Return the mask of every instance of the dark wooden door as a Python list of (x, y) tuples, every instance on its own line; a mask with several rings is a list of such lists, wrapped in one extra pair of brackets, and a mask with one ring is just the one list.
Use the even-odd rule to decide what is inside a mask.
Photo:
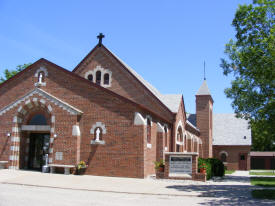
[(240, 153), (239, 156), (239, 170), (247, 170), (247, 153)]

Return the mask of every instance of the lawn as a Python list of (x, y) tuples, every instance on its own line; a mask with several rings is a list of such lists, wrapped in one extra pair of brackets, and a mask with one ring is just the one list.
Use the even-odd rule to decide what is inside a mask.
[(232, 174), (236, 171), (234, 170), (227, 170), (226, 169), (225, 174)]
[(254, 190), (252, 191), (252, 195), (254, 198), (263, 199), (275, 199), (275, 190), (264, 189), (262, 190)]
[(275, 177), (252, 177), (250, 178), (251, 184), (252, 185), (258, 186), (271, 187), (275, 187)]
[(274, 173), (271, 171), (264, 172), (250, 171), (250, 173), (248, 174), (253, 175), (262, 175), (271, 176), (275, 176), (275, 173)]

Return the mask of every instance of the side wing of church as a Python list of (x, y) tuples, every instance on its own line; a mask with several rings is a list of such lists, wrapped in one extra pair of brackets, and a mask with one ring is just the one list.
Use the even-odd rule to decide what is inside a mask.
[(11, 169), (20, 169), (41, 170), (46, 163), (54, 167), (72, 168), (82, 160), (87, 164), (86, 174), (95, 175), (144, 178), (155, 173), (154, 162), (165, 159), (166, 154), (190, 154), (202, 157), (212, 157), (212, 116), (213, 100), (210, 94), (197, 93), (196, 98), (196, 124), (189, 120), (186, 112), (182, 95), (163, 95), (103, 45), (100, 43), (77, 65), (75, 69), (71, 72), (45, 59), (41, 59), (13, 77), (0, 85), (0, 161), (5, 162), (7, 167)]

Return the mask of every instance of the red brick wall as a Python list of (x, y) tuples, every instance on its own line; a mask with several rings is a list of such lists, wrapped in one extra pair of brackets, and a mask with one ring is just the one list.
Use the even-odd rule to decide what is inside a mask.
[[(76, 164), (76, 149), (77, 137), (72, 136), (72, 125), (79, 123), (81, 134), (81, 155), (80, 159), (86, 161), (89, 166), (87, 170), (87, 174), (114, 176), (137, 177), (143, 178), (145, 176), (155, 173), (153, 160), (156, 161), (156, 137), (157, 133), (156, 126), (156, 122), (162, 122), (152, 115), (153, 120), (152, 133), (152, 148), (147, 148), (146, 141), (145, 131), (142, 126), (134, 126), (134, 113), (139, 112), (145, 117), (148, 113), (137, 106), (108, 93), (99, 88), (87, 85), (87, 81), (80, 81), (78, 78), (66, 73), (46, 62), (42, 63), (48, 70), (48, 76), (46, 80), (47, 85), (41, 89), (82, 111), (83, 113), (79, 119), (75, 116), (68, 114), (68, 112), (55, 105), (50, 103), (53, 108), (53, 115), (55, 115), (55, 132), (58, 136), (53, 143), (54, 152), (59, 151), (64, 152), (63, 156), (64, 161), (56, 161), (53, 156), (53, 163), (68, 164)], [(34, 88), (34, 83), (38, 81), (34, 76), (35, 71), (42, 65), (36, 65), (35, 68), (27, 70), (24, 73), (0, 87), (0, 109), (8, 105)], [(13, 125), (12, 120), (13, 116), (17, 113), (18, 106), (0, 116), (0, 160), (8, 160), (10, 153), (10, 141), (6, 136), (6, 132), (11, 131)], [(102, 136), (106, 143), (103, 145), (91, 145), (90, 142), (94, 136), (90, 132), (91, 126), (97, 122), (101, 122), (106, 125), (107, 133)]]
[(212, 157), (212, 127), (211, 129), (212, 121), (212, 117), (211, 113), (213, 112), (212, 110), (213, 102), (211, 96), (207, 95), (196, 95), (196, 115), (197, 127), (199, 128), (200, 132), (200, 137), (202, 141), (203, 150), (203, 154), (202, 157), (205, 158)]
[(110, 70), (112, 72), (112, 76), (111, 87), (107, 87), (116, 93), (121, 95), (134, 101), (159, 114), (165, 118), (169, 121), (173, 121), (173, 116), (171, 112), (168, 111), (166, 107), (161, 104), (147, 89), (127, 71), (123, 67), (104, 47), (97, 47), (95, 51), (83, 62), (75, 72), (77, 74), (84, 77), (86, 72), (90, 70), (94, 70), (97, 66), (101, 66), (106, 69)]
[(243, 153), (247, 154), (247, 170), (250, 170), (250, 157), (249, 155), (251, 147), (249, 146), (238, 146), (234, 145), (226, 146), (220, 146), (214, 145), (213, 148), (213, 156), (216, 158), (221, 159), (220, 156), (220, 152), (224, 151), (228, 153), (227, 162), (225, 165), (226, 166), (228, 170), (239, 170), (239, 162), (240, 154)]

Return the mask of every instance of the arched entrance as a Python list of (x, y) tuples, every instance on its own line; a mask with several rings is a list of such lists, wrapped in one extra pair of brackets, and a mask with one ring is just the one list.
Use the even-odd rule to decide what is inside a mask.
[(19, 158), (20, 156), (19, 167), (21, 169), (25, 169), (41, 171), (43, 165), (45, 165), (47, 160), (46, 156), (49, 156), (50, 140), (50, 127), (51, 129), (50, 122), (51, 116), (47, 110), (47, 109), (40, 107), (36, 107), (25, 115), (22, 122), (21, 128), (20, 153)]

